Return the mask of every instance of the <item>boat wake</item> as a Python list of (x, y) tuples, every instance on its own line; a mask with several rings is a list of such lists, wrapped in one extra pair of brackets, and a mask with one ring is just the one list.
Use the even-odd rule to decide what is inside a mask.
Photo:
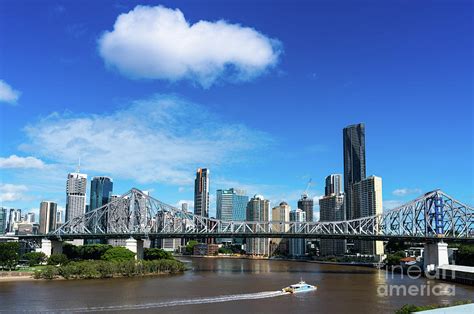
[[(245, 294), (225, 295), (212, 297), (188, 299), (166, 301), (153, 303), (137, 304), (125, 305), (107, 306), (97, 307), (77, 308), (67, 309), (68, 312), (92, 312), (111, 311), (134, 310), (168, 307), (188, 305), (205, 304), (225, 302), (244, 300), (250, 300), (270, 298), (281, 296), (289, 294), (288, 292), (276, 291), (269, 291), (267, 292), (262, 292)], [(62, 311), (60, 310), (52, 310), (55, 311)]]

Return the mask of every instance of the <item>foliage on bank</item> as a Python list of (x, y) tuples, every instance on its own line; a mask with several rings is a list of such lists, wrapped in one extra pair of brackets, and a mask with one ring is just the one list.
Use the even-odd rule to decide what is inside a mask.
[(0, 243), (0, 269), (7, 270), (14, 270), (16, 267), (19, 261), (19, 255), (18, 253), (20, 248), (20, 244), (17, 242), (3, 242), (5, 243)]
[(395, 312), (395, 314), (411, 314), (409, 313), (424, 311), (429, 310), (454, 306), (468, 304), (472, 303), (472, 301), (468, 300), (464, 300), (466, 301), (460, 301), (453, 303), (455, 304), (439, 305), (431, 305), (419, 306), (411, 304), (407, 304)]
[(185, 271), (185, 265), (178, 260), (162, 259), (163, 260), (117, 261), (91, 260), (83, 261), (76, 261), (70, 262), (66, 265), (56, 266), (49, 265), (34, 273), (34, 278), (39, 279), (53, 279), (61, 277), (67, 279), (96, 279), (101, 278), (142, 276), (150, 274), (161, 274), (166, 273), (173, 274)]

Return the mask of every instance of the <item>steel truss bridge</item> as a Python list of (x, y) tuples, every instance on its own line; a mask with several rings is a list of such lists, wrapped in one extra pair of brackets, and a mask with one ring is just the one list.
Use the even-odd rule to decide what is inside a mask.
[(24, 238), (46, 238), (52, 240), (91, 239), (124, 239), (128, 238), (145, 239), (172, 238), (319, 238), (342, 239), (380, 240), (396, 239), (410, 241), (429, 242), (441, 239), (452, 241), (474, 242), (474, 208), (461, 203), (440, 190), (431, 191), (401, 206), (377, 215), (352, 220), (327, 222), (259, 221), (227, 221), (195, 215), (160, 201), (134, 188), (122, 196), (114, 198), (110, 203), (68, 221), (58, 229), (48, 234), (35, 236), (24, 236)]

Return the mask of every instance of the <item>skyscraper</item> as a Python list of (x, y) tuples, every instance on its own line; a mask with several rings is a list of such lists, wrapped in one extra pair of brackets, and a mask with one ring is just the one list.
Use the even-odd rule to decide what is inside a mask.
[(47, 201), (42, 201), (40, 205), (40, 214), (39, 225), (40, 223), (39, 232), (42, 234), (46, 234), (50, 232), (55, 230), (57, 225), (57, 205), (55, 202)]
[(17, 209), (11, 208), (9, 211), (9, 215), (8, 219), (7, 228), (6, 232), (14, 232), (15, 228), (15, 224), (22, 222), (21, 221), (21, 209)]
[[(341, 191), (341, 186), (340, 175), (331, 175), (326, 178), (325, 196), (319, 200), (320, 210), (320, 222), (329, 221), (338, 221), (345, 220), (344, 199), (344, 195)], [(346, 240), (321, 239), (320, 244), (321, 256), (336, 255), (344, 255), (346, 251)]]
[(349, 126), (343, 129), (344, 168), (344, 187), (345, 199), (346, 215), (347, 219), (361, 218), (354, 211), (354, 202), (352, 186), (356, 183), (366, 178), (366, 165), (365, 142), (365, 125), (361, 123), (359, 124)]
[[(353, 185), (354, 201), (354, 212), (363, 217), (371, 216), (379, 214), (382, 214), (383, 210), (382, 199), (382, 181), (381, 177), (371, 176), (361, 181), (356, 183)], [(383, 241), (355, 241), (354, 246), (361, 254), (374, 255), (380, 255), (384, 254)]]
[[(306, 248), (305, 239), (299, 238), (291, 238), (289, 241), (289, 255), (293, 257), (300, 257), (305, 255)], [(300, 209), (296, 209), (295, 211), (291, 211), (290, 214), (290, 221), (297, 222), (305, 222), (306, 220), (306, 212)]]
[(87, 174), (77, 173), (69, 173), (66, 188), (66, 192), (67, 196), (66, 201), (66, 216), (65, 221), (69, 221), (71, 219), (82, 215), (85, 213), (86, 205), (86, 198), (87, 178)]
[(27, 213), (26, 217), (25, 221), (26, 219), (26, 222), (31, 223), (35, 223), (35, 213), (31, 212)]
[[(272, 230), (276, 232), (285, 232), (289, 230), (289, 224), (279, 224), (279, 222), (286, 222), (290, 221), (290, 214), (291, 208), (286, 202), (282, 202), (277, 206), (272, 208), (272, 216), (271, 221), (275, 223), (272, 224)], [(278, 254), (282, 255), (286, 255), (288, 250), (288, 243), (287, 239), (277, 238), (272, 238), (270, 242), (270, 251), (272, 255)]]
[(93, 177), (91, 182), (91, 186), (90, 195), (91, 193), (90, 201), (90, 205), (89, 209), (90, 211), (95, 209), (101, 207), (109, 202), (113, 191), (113, 181), (111, 178), (103, 176)]
[(299, 209), (303, 210), (306, 214), (306, 221), (311, 222), (313, 221), (313, 199), (308, 197), (308, 195), (307, 194), (303, 194), (301, 197), (301, 198), (297, 203)]
[(246, 192), (232, 188), (229, 189), (220, 189), (216, 191), (217, 196), (216, 205), (216, 215), (217, 219), (228, 221), (244, 221), (246, 217), (246, 207), (249, 200), (249, 197), (244, 194)]
[(198, 168), (196, 175), (195, 183), (194, 204), (194, 214), (202, 216), (209, 217), (209, 185), (210, 181), (209, 178), (210, 170), (205, 168)]
[(0, 208), (0, 235), (6, 233), (7, 219), (7, 208), (1, 207)]
[[(251, 221), (269, 221), (270, 207), (270, 200), (265, 200), (263, 196), (259, 195), (256, 195), (252, 198), (251, 198), (247, 205), (246, 212), (246, 220)], [(269, 255), (269, 238), (252, 238), (247, 240), (247, 253), (253, 255)]]
[(327, 176), (325, 180), (326, 183), (325, 188), (325, 196), (328, 196), (332, 194), (337, 194), (335, 195), (341, 194), (342, 179), (340, 174), (332, 174), (328, 176)]

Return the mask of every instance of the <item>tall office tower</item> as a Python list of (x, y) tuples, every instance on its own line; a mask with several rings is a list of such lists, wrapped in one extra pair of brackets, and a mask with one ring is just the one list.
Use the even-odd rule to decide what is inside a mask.
[(57, 210), (56, 221), (57, 225), (62, 224), (63, 222), (64, 212), (61, 210)]
[(77, 173), (69, 173), (66, 188), (66, 192), (67, 196), (66, 201), (66, 215), (65, 222), (66, 222), (85, 213), (86, 205), (86, 198), (87, 178), (87, 174)]
[(11, 208), (9, 211), (8, 223), (7, 228), (7, 232), (14, 232), (15, 228), (15, 225), (21, 222), (21, 209), (17, 209)]
[(194, 204), (194, 214), (202, 216), (209, 217), (209, 187), (210, 179), (209, 181), (210, 170), (205, 168), (198, 168), (196, 175), (195, 183)]
[(187, 212), (188, 210), (188, 203), (185, 203), (185, 202), (181, 204), (181, 209), (183, 212)]
[[(293, 257), (300, 257), (305, 255), (306, 249), (305, 239), (299, 238), (291, 238), (289, 241), (289, 255)], [(290, 221), (297, 222), (305, 222), (306, 220), (306, 212), (300, 209), (296, 209), (295, 211), (291, 211), (290, 214)]]
[(27, 219), (25, 219), (27, 223), (35, 223), (35, 213), (31, 212), (29, 213), (27, 213), (26, 218)]
[(240, 190), (232, 188), (228, 189), (221, 189), (217, 190), (216, 213), (217, 219), (228, 221), (244, 221), (246, 217), (246, 207), (249, 200), (249, 197), (245, 195), (245, 191)]
[(39, 225), (40, 223), (39, 232), (42, 234), (46, 234), (50, 232), (55, 230), (57, 225), (57, 205), (55, 202), (47, 201), (42, 201), (40, 205), (40, 214)]
[[(291, 208), (286, 202), (282, 202), (277, 206), (272, 208), (272, 219), (271, 217), (272, 225), (272, 230), (276, 232), (281, 232), (283, 233), (289, 230), (289, 224), (281, 224), (281, 222), (290, 222), (290, 214)], [(288, 243), (287, 239), (277, 238), (272, 238), (270, 241), (270, 251), (271, 255), (286, 255), (288, 252)]]
[(303, 210), (306, 214), (306, 218), (308, 222), (312, 222), (313, 220), (313, 199), (308, 197), (308, 195), (307, 194), (303, 194), (300, 200), (298, 200), (297, 205), (299, 209)]
[(103, 176), (93, 177), (91, 182), (90, 199), (90, 205), (89, 209), (90, 211), (95, 209), (101, 207), (109, 202), (112, 194), (113, 188), (113, 181), (111, 178)]
[[(269, 221), (270, 207), (270, 200), (265, 200), (263, 196), (259, 195), (256, 195), (252, 198), (251, 198), (247, 205), (246, 212), (246, 220), (251, 221)], [(247, 254), (256, 255), (269, 255), (269, 238), (252, 238), (247, 240)]]
[[(354, 201), (354, 210), (359, 213), (360, 213), (361, 217), (374, 216), (372, 215), (382, 214), (383, 210), (382, 199), (382, 181), (381, 177), (371, 176), (361, 181), (356, 183), (353, 185)], [(374, 255), (380, 255), (384, 254), (383, 241), (355, 241), (355, 248), (359, 250), (361, 254)], [(376, 229), (379, 226), (375, 226)]]
[(6, 233), (7, 221), (7, 209), (3, 207), (0, 207), (0, 235), (2, 235)]
[(342, 179), (340, 174), (332, 174), (328, 176), (327, 176), (325, 180), (326, 184), (325, 189), (325, 195), (328, 196), (332, 194), (337, 194), (335, 195), (341, 194), (342, 188), (341, 190), (342, 183)]
[[(320, 222), (329, 221), (338, 221), (345, 220), (344, 198), (344, 194), (339, 191), (341, 191), (340, 186), (340, 175), (331, 175), (326, 178), (325, 196), (319, 200), (320, 210)], [(320, 239), (320, 251), (322, 256), (331, 256), (344, 255), (346, 251), (346, 240)], [(334, 192), (338, 190), (338, 194)], [(339, 180), (336, 180), (338, 176)]]
[(349, 126), (343, 129), (344, 168), (344, 187), (346, 215), (347, 219), (352, 219), (361, 218), (360, 214), (354, 210), (354, 200), (352, 186), (366, 177), (366, 165), (365, 142), (365, 125), (361, 123), (359, 124)]

